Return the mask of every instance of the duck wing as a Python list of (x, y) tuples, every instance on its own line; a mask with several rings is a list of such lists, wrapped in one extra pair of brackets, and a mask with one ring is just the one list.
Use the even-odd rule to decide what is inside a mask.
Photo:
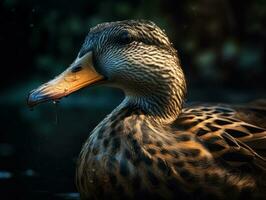
[(233, 106), (236, 112), (235, 113), (234, 117), (246, 123), (245, 127), (249, 132), (249, 133), (253, 136), (248, 139), (243, 139), (244, 144), (245, 143), (260, 154), (265, 157), (266, 157), (266, 136), (265, 132), (266, 128), (266, 100), (257, 100), (246, 105), (238, 106)]
[(260, 105), (251, 104), (247, 106), (233, 106), (221, 104), (214, 105), (206, 104), (201, 104), (187, 107), (183, 109), (183, 111), (179, 118), (174, 123), (179, 125), (178, 127), (191, 132), (197, 136), (211, 153), (216, 160), (228, 167), (232, 169), (250, 169), (259, 168), (266, 172), (266, 135), (265, 120), (266, 118), (265, 107)]
[(250, 124), (257, 125), (255, 126), (261, 127), (266, 129), (266, 99), (259, 99), (261, 100), (257, 100), (245, 105), (235, 106), (233, 106), (236, 111), (235, 117)]

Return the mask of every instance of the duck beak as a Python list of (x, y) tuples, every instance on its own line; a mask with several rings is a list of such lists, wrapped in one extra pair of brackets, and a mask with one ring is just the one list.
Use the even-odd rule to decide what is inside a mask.
[(80, 58), (78, 58), (71, 64), (69, 68), (68, 68), (58, 76), (34, 90), (30, 92), (27, 102), (30, 107), (34, 106), (40, 103), (51, 100), (55, 101), (72, 93), (82, 88), (99, 82), (104, 79), (104, 76), (100, 75), (94, 68), (92, 60), (92, 52), (89, 52)]

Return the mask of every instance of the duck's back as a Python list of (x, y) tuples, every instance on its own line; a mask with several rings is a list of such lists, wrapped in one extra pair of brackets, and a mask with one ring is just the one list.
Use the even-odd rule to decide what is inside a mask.
[[(204, 141), (210, 150), (214, 155), (220, 156), (224, 152), (229, 152), (232, 156), (227, 155), (225, 158), (231, 158), (232, 162), (235, 160), (237, 162), (238, 157), (232, 153), (233, 151), (250, 152), (256, 158), (261, 158), (266, 156), (266, 102), (265, 107), (261, 105), (256, 105), (252, 104), (244, 106), (233, 106), (221, 104), (215, 105), (209, 105), (205, 104), (201, 105), (195, 105), (184, 108), (182, 113), (179, 117), (173, 124), (174, 127), (191, 132)], [(240, 165), (242, 159), (245, 162), (244, 156), (238, 162)], [(266, 168), (266, 163), (262, 163), (262, 167)], [(250, 161), (249, 153), (246, 158)], [(243, 147), (246, 151), (242, 151)]]
[(191, 132), (197, 136), (220, 164), (227, 168), (245, 173), (246, 172), (255, 175), (266, 171), (266, 105), (265, 101), (258, 101), (258, 102), (242, 106), (233, 106), (221, 104), (215, 105), (199, 104), (186, 107), (178, 119), (173, 124), (174, 128), (181, 129)]

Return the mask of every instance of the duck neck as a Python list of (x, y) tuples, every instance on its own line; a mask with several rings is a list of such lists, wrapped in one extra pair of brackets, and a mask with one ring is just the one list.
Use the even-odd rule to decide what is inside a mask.
[(144, 112), (146, 116), (152, 120), (161, 124), (168, 124), (176, 120), (181, 112), (186, 91), (186, 85), (183, 74), (182, 72), (181, 77), (174, 78), (170, 81), (168, 80), (167, 84), (158, 84), (158, 86), (152, 90), (144, 92), (146, 94), (138, 95), (126, 94), (126, 97), (122, 104), (128, 105), (132, 105), (139, 108)]

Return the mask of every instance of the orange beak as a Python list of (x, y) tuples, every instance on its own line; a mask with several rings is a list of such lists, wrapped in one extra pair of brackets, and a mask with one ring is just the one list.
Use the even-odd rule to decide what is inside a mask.
[(58, 76), (34, 90), (29, 93), (28, 100), (28, 105), (32, 107), (40, 103), (51, 100), (55, 101), (72, 93), (80, 89), (93, 84), (99, 82), (105, 78), (95, 71), (92, 60), (92, 52), (89, 52), (81, 58), (76, 59), (69, 68), (68, 68)]

